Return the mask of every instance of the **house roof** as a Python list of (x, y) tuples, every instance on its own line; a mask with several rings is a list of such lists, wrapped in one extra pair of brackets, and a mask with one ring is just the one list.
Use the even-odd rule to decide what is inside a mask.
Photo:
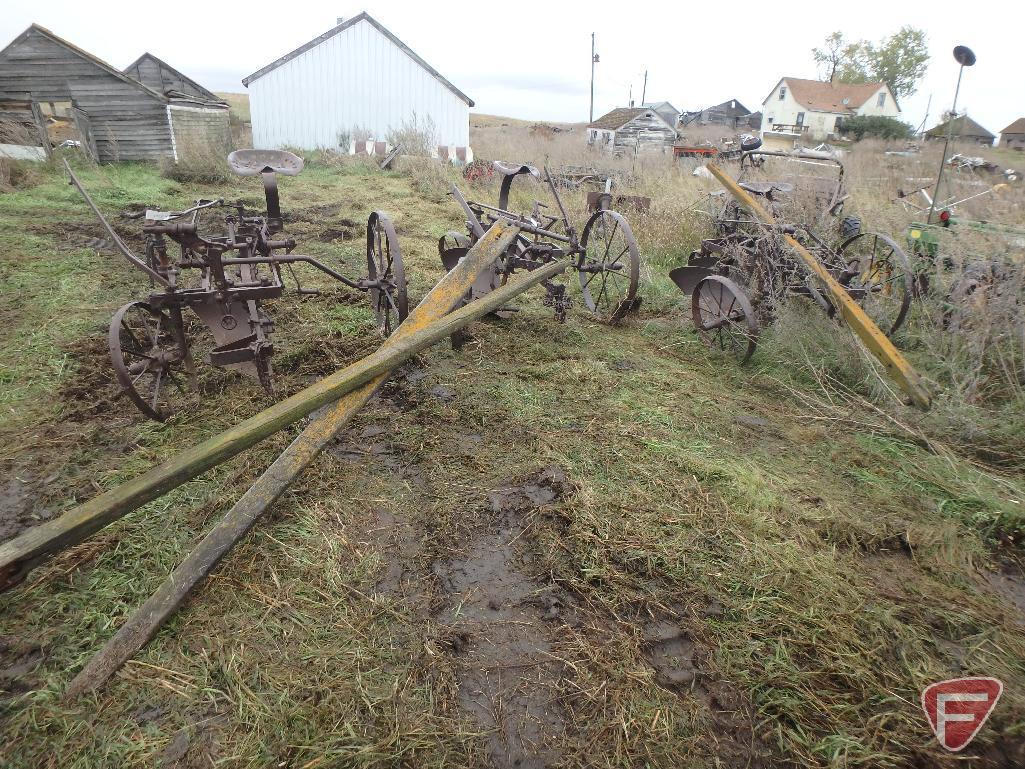
[(58, 36), (51, 31), (37, 24), (33, 23), (0, 52), (2, 54), (25, 38), (30, 32), (35, 31), (100, 69), (120, 80), (144, 91), (161, 101), (166, 102), (170, 100), (162, 94), (150, 88), (104, 61)]
[[(995, 135), (990, 132), (968, 116), (964, 115), (953, 119), (953, 134), (955, 137), (962, 136), (995, 138)], [(946, 136), (949, 121), (946, 121), (935, 126), (925, 133), (928, 137)]]
[[(852, 113), (865, 104), (881, 87), (889, 89), (884, 82), (862, 83), (843, 83), (784, 77), (779, 82), (786, 82), (795, 101), (810, 111), (838, 113)], [(766, 101), (778, 90), (778, 84), (766, 99)]]
[(1025, 134), (1025, 116), (1016, 120), (1002, 130), (1000, 134)]
[(349, 19), (255, 72), (242, 80), (243, 85), (248, 87), (250, 83), (265, 75), (289, 61), (314, 48), (329, 39), (362, 21), (366, 21), (373, 26), (452, 92), (469, 106), (473, 108), (474, 102), (413, 51), (396, 36), (364, 11)]
[(147, 59), (154, 62), (160, 67), (170, 72), (212, 101), (224, 104), (227, 103), (215, 94), (167, 63), (150, 53), (145, 52), (124, 70), (126, 73), (139, 65)]

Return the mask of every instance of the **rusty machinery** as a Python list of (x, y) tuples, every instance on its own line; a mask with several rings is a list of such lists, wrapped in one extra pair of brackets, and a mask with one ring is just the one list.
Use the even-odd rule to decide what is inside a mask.
[[(738, 188), (761, 201), (777, 223), (766, 228), (743, 201), (729, 194), (714, 222), (715, 236), (702, 240), (700, 248), (691, 253), (687, 265), (673, 270), (669, 276), (691, 300), (692, 319), (699, 334), (709, 347), (721, 349), (745, 363), (754, 353), (761, 325), (769, 321), (778, 302), (795, 295), (810, 298), (832, 317), (838, 310), (835, 302), (782, 238), (786, 234), (802, 245), (888, 337), (900, 328), (907, 316), (913, 293), (912, 268), (904, 251), (887, 235), (860, 231), (860, 222), (850, 217), (840, 220), (838, 238), (825, 237), (812, 225), (793, 222), (796, 188), (805, 195), (805, 209), (819, 221), (840, 215), (846, 196), (842, 162), (815, 155), (791, 155), (769, 152), (748, 152), (742, 157)], [(813, 175), (791, 176), (789, 181), (750, 180), (752, 169), (763, 169), (776, 158), (814, 168)]]
[[(587, 220), (581, 233), (572, 225), (551, 175), (545, 170), (544, 179), (557, 209), (554, 215), (545, 212), (546, 204), (536, 199), (529, 215), (509, 211), (509, 199), (513, 181), (519, 176), (528, 176), (540, 181), (543, 175), (533, 166), (508, 164), (496, 161), (492, 165), (493, 172), (501, 177), (498, 206), (466, 199), (454, 184), (450, 192), (466, 216), (467, 234), (451, 231), (439, 238), (439, 253), (444, 267), (450, 271), (494, 222), (504, 219), (520, 227), (520, 234), (491, 268), (480, 275), (468, 295), (467, 300), (477, 299), (505, 284), (511, 275), (520, 269), (533, 270), (552, 261), (568, 257), (577, 273), (584, 303), (593, 314), (611, 323), (619, 321), (638, 304), (637, 291), (639, 279), (640, 259), (636, 241), (626, 219), (615, 211), (604, 209), (595, 212)], [(545, 304), (554, 307), (557, 319), (564, 320), (569, 301), (564, 285), (546, 281)]]
[[(307, 263), (349, 288), (367, 292), (382, 332), (387, 336), (407, 315), (406, 280), (397, 236), (389, 218), (380, 211), (370, 214), (366, 235), (367, 277), (348, 278), (312, 256), (293, 254), (295, 239), (278, 235), (284, 229), (277, 188), (277, 175), (296, 176), (303, 168), (303, 160), (289, 152), (269, 150), (237, 150), (227, 157), (230, 168), (241, 176), (261, 176), (267, 205), (266, 216), (249, 214), (241, 202), (227, 205), (223, 199), (201, 201), (185, 211), (144, 211), (145, 259), (136, 256), (110, 226), (66, 163), (70, 179), (99, 218), (117, 249), (158, 288), (144, 300), (128, 302), (115, 313), (109, 326), (108, 345), (116, 378), (125, 395), (148, 417), (162, 422), (174, 411), (177, 400), (196, 387), (195, 367), (183, 312), (190, 308), (213, 335), (215, 345), (206, 358), (214, 366), (233, 368), (258, 379), (267, 392), (273, 392), (271, 321), (260, 304), (284, 293), (283, 266), (295, 278), (300, 296), (318, 292), (301, 287), (293, 265)], [(223, 235), (200, 233), (201, 214), (212, 209), (226, 209)], [(180, 247), (171, 250), (168, 238)]]

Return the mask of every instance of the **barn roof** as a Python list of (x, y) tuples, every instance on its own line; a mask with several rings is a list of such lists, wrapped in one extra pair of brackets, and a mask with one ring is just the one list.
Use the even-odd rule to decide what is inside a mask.
[[(840, 113), (853, 112), (866, 103), (881, 87), (889, 89), (884, 82), (862, 83), (843, 83), (784, 77), (779, 83), (786, 81), (791, 90), (791, 94), (796, 101), (810, 111)], [(766, 98), (766, 102), (778, 89), (778, 84)]]
[(1016, 120), (1002, 130), (1000, 134), (1025, 134), (1025, 116)]
[(29, 27), (2, 50), (0, 50), (0, 55), (21, 42), (33, 31), (45, 37), (107, 73), (126, 83), (138, 88), (159, 100), (165, 102), (169, 101), (168, 97), (152, 89), (135, 79), (131, 77), (104, 61), (58, 36), (49, 30), (33, 22)]
[(149, 52), (145, 52), (124, 70), (125, 73), (135, 68), (143, 62), (147, 60), (152, 61), (163, 69), (167, 70), (191, 86), (210, 100), (222, 104), (226, 104), (225, 100), (221, 98), (181, 72)]
[[(953, 136), (983, 137), (993, 139), (996, 136), (990, 132), (968, 116), (964, 115), (953, 119)], [(925, 133), (930, 137), (942, 137), (946, 135), (949, 120), (935, 126)]]
[(737, 99), (732, 99), (707, 109), (710, 111), (715, 110), (724, 112), (728, 118), (743, 117), (752, 113), (741, 103)]
[(243, 85), (248, 87), (250, 83), (265, 75), (291, 60), (319, 45), (332, 37), (362, 21), (367, 21), (408, 55), (412, 59), (469, 106), (473, 108), (474, 102), (386, 28), (364, 11), (338, 25), (321, 35), (255, 72), (242, 80)]

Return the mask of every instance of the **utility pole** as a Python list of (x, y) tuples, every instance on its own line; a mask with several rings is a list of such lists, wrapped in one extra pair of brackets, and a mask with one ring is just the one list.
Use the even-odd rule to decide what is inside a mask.
[(960, 65), (958, 78), (954, 96), (954, 101), (947, 124), (947, 132), (935, 189), (926, 221), (927, 225), (932, 223), (948, 157), (949, 147), (952, 136), (954, 123), (957, 118), (956, 107), (964, 68), (973, 66), (976, 62), (976, 57), (972, 50), (964, 46), (955, 46), (953, 53), (955, 60)]
[(595, 69), (594, 65), (599, 61), (599, 57), (595, 52), (595, 33), (592, 32), (591, 65), (590, 99), (589, 122), (593, 122), (594, 94), (594, 73)]
[(649, 71), (645, 70), (644, 75), (644, 82), (642, 92), (642, 97), (641, 104), (642, 108), (646, 101), (646, 88), (648, 76), (648, 72)]

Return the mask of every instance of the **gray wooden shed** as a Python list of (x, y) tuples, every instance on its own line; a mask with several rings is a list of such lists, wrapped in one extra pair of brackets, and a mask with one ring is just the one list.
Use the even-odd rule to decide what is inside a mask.
[[(69, 138), (81, 141), (83, 147), (100, 162), (139, 160), (185, 160), (193, 153), (227, 150), (230, 140), (227, 105), (202, 88), (156, 90), (34, 23), (0, 52), (0, 106), (6, 102), (28, 102), (39, 105), (51, 128), (51, 142)], [(146, 69), (145, 55), (136, 63)]]
[(615, 109), (592, 122), (588, 126), (588, 143), (615, 153), (627, 151), (660, 151), (665, 152), (671, 147), (677, 135), (676, 129), (651, 108), (643, 108), (628, 107)]

